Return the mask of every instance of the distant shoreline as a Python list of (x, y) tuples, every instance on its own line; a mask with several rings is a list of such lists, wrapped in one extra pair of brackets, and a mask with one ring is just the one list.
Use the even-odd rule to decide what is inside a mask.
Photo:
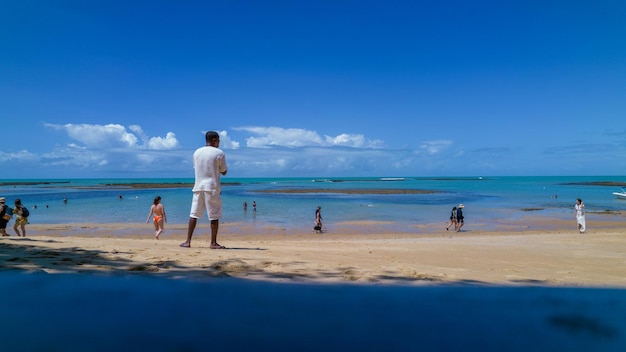
[(308, 188), (304, 189), (280, 189), (258, 190), (253, 192), (260, 193), (284, 193), (288, 194), (309, 193), (329, 193), (352, 194), (427, 194), (444, 193), (443, 191), (412, 189), (325, 189), (319, 189)]
[[(0, 187), (5, 186), (65, 186), (69, 188), (86, 189), (117, 188), (129, 188), (136, 189), (157, 188), (161, 189), (168, 188), (189, 188), (193, 187), (193, 182), (189, 182), (157, 183), (153, 182), (147, 183), (138, 182), (134, 183), (105, 183), (87, 186), (79, 185), (72, 185), (72, 181), (0, 181)], [(260, 190), (259, 193), (327, 193), (370, 194), (415, 194), (442, 193), (442, 191), (430, 190), (400, 189), (379, 189), (369, 190), (365, 193), (360, 193), (366, 190), (354, 189), (323, 189), (323, 190), (307, 188), (308, 189), (288, 189)], [(561, 185), (584, 186), (619, 187), (626, 187), (626, 182), (616, 181), (586, 181), (584, 182), (569, 182), (561, 183)], [(321, 183), (326, 182), (330, 183), (355, 182), (359, 180), (324, 179), (322, 180), (317, 179), (312, 182)], [(443, 181), (448, 180), (452, 181), (475, 180), (474, 178), (458, 177), (460, 178), (431, 178), (429, 179)], [(222, 182), (221, 186), (235, 186), (242, 185), (242, 182)], [(383, 178), (382, 181), (403, 181), (407, 178)]]
[[(159, 183), (155, 182), (107, 183), (88, 185), (72, 184), (72, 181), (47, 181), (18, 181), (12, 182), (4, 181), (0, 182), (0, 187), (30, 186), (59, 187), (88, 190), (111, 189), (170, 189), (193, 188), (194, 182), (170, 182)], [(320, 194), (324, 193), (331, 194), (391, 195), (412, 194), (430, 194), (445, 193), (447, 191), (404, 188), (376, 188), (372, 189), (362, 188), (355, 189), (343, 188), (275, 188), (252, 191), (256, 193), (275, 194)], [(584, 182), (569, 182), (561, 183), (561, 185), (572, 186), (624, 187), (626, 187), (626, 182), (614, 181), (586, 181)], [(226, 187), (231, 186), (239, 186), (245, 184), (242, 182), (222, 182), (221, 185)], [(347, 182), (348, 180), (330, 179), (323, 181), (332, 183), (343, 182)], [(463, 180), (468, 178), (432, 178), (439, 180)], [(406, 178), (388, 178), (383, 181), (402, 181)], [(321, 183), (317, 180), (313, 182)], [(359, 180), (349, 180), (353, 182)]]
[(8, 182), (4, 181), (6, 182), (0, 182), (0, 186), (24, 186), (41, 185), (62, 184), (68, 184), (72, 182), (68, 181), (24, 181)]
[(563, 183), (563, 185), (572, 185), (593, 186), (607, 186), (616, 187), (614, 186), (621, 187), (626, 187), (626, 183), (624, 182), (608, 181), (592, 181), (588, 182), (579, 182)]
[[(260, 193), (283, 193), (287, 194), (302, 193), (329, 193), (352, 194), (426, 194), (443, 193), (443, 191), (414, 189), (328, 189), (306, 188), (304, 189), (280, 189), (258, 190), (253, 192)], [(109, 183), (89, 186), (71, 185), (66, 186), (69, 188), (90, 190), (99, 189), (164, 189), (187, 188), (192, 188), (195, 184), (186, 182), (180, 182), (178, 183)], [(69, 182), (25, 182), (7, 183), (9, 182), (0, 183), (0, 185), (41, 185), (64, 184), (71, 183)], [(243, 184), (239, 182), (226, 182), (220, 184), (223, 186), (237, 186)]]

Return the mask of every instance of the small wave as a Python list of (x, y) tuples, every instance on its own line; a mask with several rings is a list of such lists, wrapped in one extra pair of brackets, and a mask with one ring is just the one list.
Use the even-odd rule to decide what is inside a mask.
[(379, 180), (384, 181), (403, 181), (406, 179), (404, 178), (397, 177), (399, 178), (388, 177), (390, 178), (382, 178)]

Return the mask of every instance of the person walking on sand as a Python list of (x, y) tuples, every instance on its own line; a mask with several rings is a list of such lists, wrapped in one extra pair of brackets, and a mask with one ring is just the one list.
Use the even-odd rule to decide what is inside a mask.
[[(28, 209), (21, 203), (21, 199), (17, 198), (14, 203), (15, 206), (13, 210), (13, 214), (17, 215), (13, 228), (19, 238), (19, 236), (25, 237), (26, 235), (25, 225), (28, 223), (28, 219), (29, 213)], [(22, 233), (20, 234), (18, 227), (21, 228)]]
[(454, 229), (457, 230), (457, 208), (458, 207), (454, 206), (451, 211), (450, 217), (450, 221), (447, 225), (446, 230), (448, 231), (450, 226), (454, 225)]
[(5, 197), (0, 197), (0, 234), (4, 237), (9, 236), (9, 234), (7, 234), (6, 229), (8, 223), (12, 216), (12, 209), (5, 205)]
[(164, 223), (167, 222), (166, 215), (164, 208), (164, 206), (161, 202), (161, 197), (157, 195), (154, 199), (153, 204), (150, 209), (146, 222), (147, 224), (152, 216), (155, 229), (155, 233), (154, 237), (158, 240), (160, 235), (164, 232)]
[(459, 204), (456, 211), (456, 222), (457, 220), (456, 231), (459, 232), (460, 232), (462, 227), (464, 226), (464, 221), (463, 210), (464, 206), (463, 204)]
[(586, 225), (584, 204), (580, 198), (577, 198), (575, 206), (575, 215), (577, 222), (579, 233), (585, 233), (586, 229)]
[(225, 154), (219, 147), (220, 142), (219, 133), (212, 131), (208, 131), (205, 135), (206, 145), (197, 149), (193, 155), (193, 161), (195, 176), (195, 181), (193, 189), (193, 196), (188, 227), (187, 240), (179, 245), (188, 249), (198, 220), (206, 210), (210, 222), (211, 230), (211, 249), (224, 249), (225, 247), (217, 243), (217, 237), (219, 226), (219, 220), (222, 216), (221, 184), (220, 183), (221, 175), (226, 175), (227, 169)]
[(315, 224), (314, 229), (317, 234), (322, 233), (322, 221), (321, 210), (321, 206), (318, 206), (315, 213)]

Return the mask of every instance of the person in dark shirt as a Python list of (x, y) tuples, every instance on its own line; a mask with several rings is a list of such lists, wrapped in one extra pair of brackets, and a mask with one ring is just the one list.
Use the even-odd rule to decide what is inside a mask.
[(457, 208), (456, 219), (457, 217), (457, 226), (456, 231), (459, 232), (460, 232), (464, 224), (464, 220), (463, 211), (464, 206), (463, 204), (459, 204), (459, 205)]

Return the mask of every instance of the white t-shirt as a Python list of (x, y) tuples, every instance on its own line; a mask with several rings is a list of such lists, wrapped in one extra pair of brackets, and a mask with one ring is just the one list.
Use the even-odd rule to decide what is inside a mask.
[(221, 173), (227, 171), (226, 161), (224, 152), (220, 149), (210, 146), (204, 146), (196, 150), (193, 155), (195, 174), (195, 183), (193, 189), (194, 192), (199, 191), (214, 191), (219, 194), (221, 190), (220, 179)]

